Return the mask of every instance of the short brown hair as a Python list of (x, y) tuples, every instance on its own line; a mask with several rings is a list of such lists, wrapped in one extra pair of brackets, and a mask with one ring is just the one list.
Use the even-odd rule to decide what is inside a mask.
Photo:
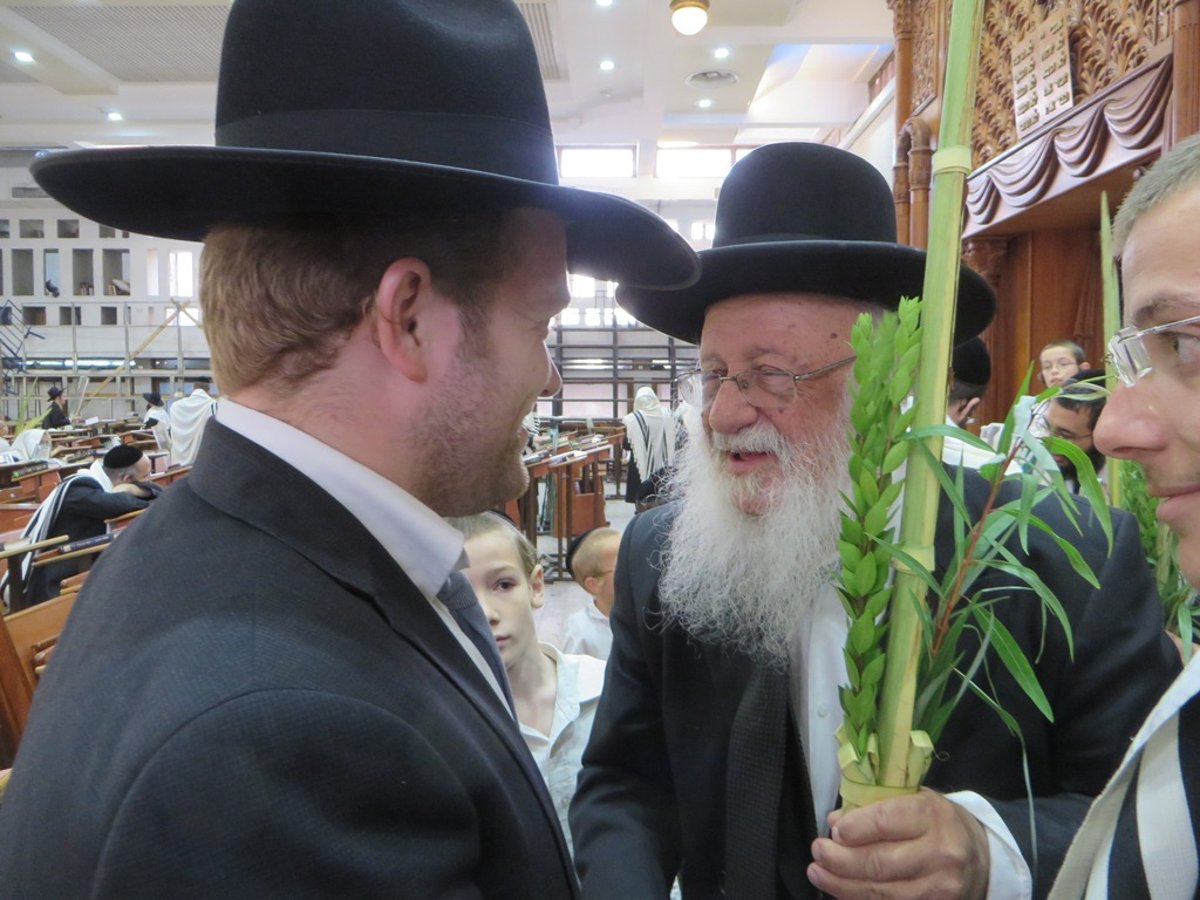
[(383, 271), (396, 259), (413, 256), (426, 262), (437, 288), (455, 299), (468, 332), (476, 332), (486, 319), (491, 292), (485, 289), (507, 276), (510, 215), (504, 211), (482, 211), (460, 216), (447, 215), (431, 222), (374, 227), (368, 223), (343, 224), (296, 221), (266, 225), (222, 224), (206, 236), (201, 275), (201, 305), (215, 378), (226, 394), (271, 379), (292, 387), (330, 366), (349, 335), (369, 311)]

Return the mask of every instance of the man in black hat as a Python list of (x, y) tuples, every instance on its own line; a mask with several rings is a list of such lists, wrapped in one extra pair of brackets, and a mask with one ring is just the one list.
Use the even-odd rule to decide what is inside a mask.
[[(33, 541), (65, 534), (71, 543), (105, 534), (107, 530), (106, 520), (146, 507), (162, 490), (149, 482), (150, 460), (137, 447), (121, 444), (110, 449), (87, 469), (67, 478), (49, 494), (23, 532), (23, 536)], [(57, 596), (61, 580), (79, 571), (78, 563), (73, 560), (32, 569), (27, 588), (28, 606)]]
[(44, 429), (60, 428), (70, 426), (70, 419), (66, 411), (67, 407), (67, 400), (61, 387), (56, 385), (49, 388), (48, 395), (51, 405), (41, 421), (40, 427)]
[[(516, 725), (502, 665), (481, 610), (461, 572), (463, 537), (440, 518), (476, 513), (520, 494), (525, 486), (523, 418), (539, 394), (555, 392), (561, 381), (543, 345), (551, 319), (567, 304), (567, 267), (605, 279), (671, 286), (695, 279), (696, 256), (662, 220), (627, 200), (558, 185), (553, 140), (533, 42), (513, 0), (237, 0), (230, 9), (221, 64), (215, 146), (68, 151), (35, 161), (34, 176), (49, 194), (87, 217), (131, 231), (204, 241), (202, 311), (221, 400), (191, 471), (113, 545), (90, 578), (35, 701), (0, 815), (0, 896), (351, 896), (561, 898), (576, 894), (575, 878), (553, 805)], [(172, 561), (148, 572), (146, 559)]]
[(168, 412), (164, 400), (159, 392), (145, 392), (141, 395), (148, 405), (144, 417), (144, 425), (151, 430), (160, 449), (170, 449), (170, 424)]
[[(641, 514), (627, 526), (618, 556), (612, 650), (606, 682), (570, 818), (584, 897), (664, 897), (677, 872), (685, 898), (815, 897), (816, 888), (837, 897), (1018, 897), (1045, 891), (1091, 796), (1100, 791), (1140, 721), (1179, 666), (1165, 635), (1133, 522), (1118, 516), (1112, 557), (1097, 527), (1079, 536), (1055, 509), (1038, 511), (1060, 534), (1069, 534), (1103, 585), (1091, 589), (1050, 539), (1030, 533), (1028, 551), (1011, 547), (1058, 596), (1074, 627), (1074, 654), (1061, 628), (1043, 623), (1040, 606), (998, 569), (982, 573), (972, 589), (1010, 597), (992, 606), (1033, 662), (1055, 712), (1047, 722), (993, 656), (984, 668), (1003, 706), (1023, 731), (1020, 739), (969, 690), (940, 738), (925, 791), (832, 817), (840, 793), (835, 741), (847, 619), (831, 583), (847, 469), (849, 332), (858, 314), (892, 307), (921, 291), (924, 253), (895, 243), (894, 207), (887, 183), (868, 163), (846, 152), (816, 144), (776, 144), (757, 149), (734, 166), (719, 194), (715, 248), (702, 252), (702, 278), (684, 291), (619, 288), (618, 301), (643, 322), (700, 346), (701, 371), (682, 380), (682, 395), (700, 410), (703, 428), (677, 463), (677, 502)], [(962, 269), (956, 342), (982, 331), (993, 314), (993, 294), (975, 273)], [(987, 485), (967, 472), (967, 503), (978, 512)], [(937, 558), (947, 559), (951, 509), (943, 503)], [(960, 645), (971, 659), (973, 634)]]

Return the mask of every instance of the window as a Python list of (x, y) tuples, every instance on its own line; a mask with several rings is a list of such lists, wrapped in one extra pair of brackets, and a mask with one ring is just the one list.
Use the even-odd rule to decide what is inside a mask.
[(729, 147), (713, 148), (659, 148), (657, 152), (657, 177), (662, 178), (688, 178), (692, 177), (713, 178), (724, 178), (733, 164), (733, 154)]
[(47, 311), (45, 306), (27, 306), (23, 306), (22, 313), (24, 324), (29, 325), (46, 325), (47, 321)]
[(697, 220), (692, 222), (690, 226), (690, 235), (692, 240), (712, 240), (715, 232), (715, 223), (712, 221)]
[(81, 324), (81, 307), (77, 306), (59, 306), (59, 325), (77, 325)]
[(118, 324), (117, 310), (117, 306), (100, 306), (100, 321), (101, 325), (114, 325)]
[(78, 238), (80, 233), (79, 224), (79, 220), (75, 219), (67, 219), (65, 220), (57, 220), (57, 236), (60, 238)]
[(40, 238), (44, 237), (44, 220), (19, 220), (19, 238)]
[(565, 147), (560, 150), (560, 175), (564, 178), (631, 178), (635, 176), (635, 155), (633, 146), (619, 146), (617, 147)]
[(169, 251), (168, 294), (173, 297), (195, 297), (194, 264), (193, 252), (188, 251)]

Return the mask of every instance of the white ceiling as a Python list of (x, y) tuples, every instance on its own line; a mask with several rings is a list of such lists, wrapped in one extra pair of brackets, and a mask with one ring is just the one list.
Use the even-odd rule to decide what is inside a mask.
[[(708, 28), (692, 38), (675, 34), (669, 22), (668, 0), (614, 0), (605, 8), (590, 0), (517, 0), (536, 39), (557, 142), (562, 145), (637, 145), (640, 178), (653, 177), (655, 146), (664, 141), (723, 145), (752, 144), (784, 139), (825, 140), (850, 126), (868, 106), (867, 82), (892, 49), (892, 17), (885, 0), (713, 0)], [(222, 29), (230, 0), (24, 0), (0, 3), (0, 165), (26, 165), (32, 148), (161, 143), (210, 143)], [(689, 85), (689, 75), (722, 69), (738, 76), (733, 85), (707, 88)], [(13, 60), (17, 49), (32, 53), (36, 61), (24, 65)], [(123, 122), (107, 121), (109, 111), (120, 111)], [(713, 58), (718, 47), (730, 50), (725, 60)], [(600, 71), (604, 58), (615, 63), (611, 72)], [(706, 110), (697, 105), (701, 98), (712, 102)]]

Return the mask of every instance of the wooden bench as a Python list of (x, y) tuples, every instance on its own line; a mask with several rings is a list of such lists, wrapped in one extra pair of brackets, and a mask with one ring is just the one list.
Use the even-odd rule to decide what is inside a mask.
[(61, 596), (0, 619), (0, 765), (10, 766), (28, 717), (34, 690), (75, 600), (75, 594)]

